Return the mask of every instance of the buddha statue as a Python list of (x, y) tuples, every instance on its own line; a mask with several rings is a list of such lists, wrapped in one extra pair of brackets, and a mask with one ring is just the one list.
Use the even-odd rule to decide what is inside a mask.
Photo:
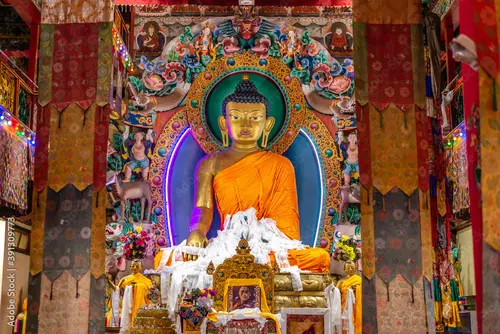
[[(362, 333), (362, 290), (361, 286), (362, 282), (362, 278), (355, 273), (357, 272), (356, 263), (352, 261), (346, 261), (344, 265), (344, 269), (346, 276), (337, 283), (337, 287), (340, 291), (341, 295), (341, 309), (343, 313), (347, 315), (347, 301), (348, 291), (350, 288), (353, 292), (355, 297), (355, 302), (353, 310), (353, 317), (352, 321), (354, 325), (355, 333)], [(347, 333), (348, 324), (351, 319), (345, 319), (348, 320), (343, 323), (343, 327), (344, 333)]]
[[(223, 144), (227, 149), (204, 157), (198, 164), (196, 175), (195, 203), (189, 226), (190, 232), (186, 245), (197, 247), (206, 247), (208, 243), (206, 236), (211, 227), (214, 208), (214, 196), (217, 208), (222, 218), (254, 207), (258, 219), (269, 218), (274, 220), (278, 229), (291, 239), (300, 240), (298, 201), (294, 168), (286, 157), (260, 149), (258, 142), (262, 136), (261, 147), (266, 149), (269, 136), (275, 122), (274, 118), (269, 116), (271, 106), (267, 98), (258, 92), (257, 88), (245, 75), (234, 91), (223, 100), (222, 114), (217, 121), (222, 134)], [(327, 273), (330, 269), (330, 256), (326, 250), (317, 248), (309, 248), (300, 250), (289, 250), (288, 259), (291, 266), (297, 265), (300, 269), (318, 273)], [(197, 256), (185, 255), (186, 260), (195, 260)]]
[[(108, 282), (111, 286), (113, 290), (120, 289), (120, 294), (123, 295), (124, 289), (128, 286), (133, 286), (132, 310), (131, 319), (132, 325), (138, 310), (143, 306), (150, 303), (148, 296), (149, 291), (152, 286), (151, 280), (146, 277), (142, 274), (143, 270), (143, 266), (140, 260), (134, 259), (130, 265), (130, 270), (131, 274), (122, 278), (116, 286), (111, 280), (109, 275), (108, 277)], [(108, 313), (108, 319), (112, 314), (112, 309)]]

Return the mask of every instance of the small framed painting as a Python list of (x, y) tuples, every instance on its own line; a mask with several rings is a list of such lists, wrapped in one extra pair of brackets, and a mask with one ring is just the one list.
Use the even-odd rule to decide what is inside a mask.
[(282, 308), (281, 311), (282, 324), (281, 325), (283, 334), (326, 334), (330, 333), (330, 323), (328, 309), (326, 308)]
[(228, 310), (229, 312), (240, 309), (258, 308), (261, 309), (261, 291), (259, 286), (253, 285), (245, 285), (243, 286), (230, 286), (228, 290)]

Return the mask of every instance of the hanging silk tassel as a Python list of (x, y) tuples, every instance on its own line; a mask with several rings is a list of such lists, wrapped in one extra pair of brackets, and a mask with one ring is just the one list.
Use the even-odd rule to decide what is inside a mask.
[(79, 282), (80, 281), (76, 280), (76, 293), (75, 298), (79, 298), (80, 294), (79, 296)]
[(412, 300), (411, 303), (413, 304), (415, 302), (414, 297), (414, 286), (415, 285), (411, 284), (411, 296)]
[(390, 300), (389, 283), (387, 282), (386, 282), (386, 286), (387, 298), (388, 303)]
[(53, 298), (53, 284), (55, 283), (51, 282), (50, 293), (50, 298), (48, 299), (52, 300)]
[(493, 89), (493, 106), (492, 104), (493, 111), (497, 111), (498, 110), (496, 94), (496, 80), (497, 79), (493, 78), (492, 91)]
[(98, 208), (99, 206), (99, 192), (97, 192), (96, 195), (96, 206), (94, 207)]
[(382, 197), (382, 210), (385, 214), (386, 211), (385, 204), (385, 197)]
[(404, 125), (405, 129), (408, 129), (407, 120), (407, 114), (404, 110), (403, 112), (404, 118)]
[(408, 211), (410, 214), (411, 210), (411, 199), (412, 198), (408, 197)]
[(382, 112), (379, 112), (380, 116), (380, 125), (379, 123), (380, 128), (383, 128), (383, 117)]
[(64, 111), (64, 110), (60, 112), (59, 111), (58, 122), (58, 128), (61, 128), (61, 124), (62, 114)]

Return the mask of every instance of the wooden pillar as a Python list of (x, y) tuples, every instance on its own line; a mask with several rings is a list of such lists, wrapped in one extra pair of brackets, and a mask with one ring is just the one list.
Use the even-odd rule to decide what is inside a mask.
[(431, 295), (432, 269), (431, 226), (427, 158), (428, 139), (426, 107), (422, 14), (420, 1), (404, 2), (397, 0), (386, 1), (382, 7), (379, 1), (355, 0), (353, 4), (356, 76), (356, 88), (358, 135), (360, 154), (360, 179), (363, 187), (361, 208), (362, 212), (361, 226), (363, 243), (363, 333), (400, 333), (425, 331), (428, 322), (433, 322), (434, 310)]
[(28, 75), (30, 79), (35, 83), (37, 79), (38, 59), (38, 54), (40, 26), (39, 24), (32, 24), (31, 26), (30, 41), (30, 45), (29, 49), (30, 53), (28, 68)]
[(35, 161), (35, 180), (33, 202), (33, 215), (27, 333), (104, 333), (105, 278), (104, 273), (105, 245), (105, 210), (106, 196), (105, 181), (109, 94), (111, 81), (112, 27), (113, 6), (110, 0), (97, 0), (85, 1), (83, 9), (79, 2), (67, 0), (54, 1), (51, 7), (42, 6), (40, 33), (39, 92), (39, 105)]
[(500, 145), (500, 113), (499, 109), (500, 93), (498, 85), (500, 81), (500, 37), (498, 21), (500, 17), (500, 0), (472, 0), (468, 1), (462, 0), (460, 4), (460, 14), (462, 31), (476, 42), (479, 68), (476, 76), (464, 65), (465, 105), (468, 152), (471, 212), (476, 278), (476, 301), (478, 316), (479, 333), (492, 333), (498, 331), (498, 320), (500, 314), (500, 227), (498, 220), (500, 213), (500, 189), (498, 185), (500, 174), (498, 167), (498, 149)]

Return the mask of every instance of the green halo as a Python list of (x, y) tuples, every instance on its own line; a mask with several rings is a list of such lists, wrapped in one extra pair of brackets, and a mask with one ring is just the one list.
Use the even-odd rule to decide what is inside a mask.
[(222, 104), (224, 99), (229, 95), (233, 93), (237, 85), (242, 79), (244, 74), (249, 75), (249, 80), (253, 82), (260, 94), (264, 95), (268, 99), (270, 108), (268, 116), (275, 118), (275, 124), (269, 136), (269, 146), (274, 143), (280, 134), (280, 131), (286, 126), (287, 120), (287, 108), (283, 92), (276, 83), (275, 81), (265, 75), (251, 72), (244, 72), (240, 71), (225, 77), (217, 81), (204, 100), (206, 101), (202, 109), (202, 119), (213, 137), (220, 143), (222, 142), (222, 137), (220, 129), (218, 125), (218, 119), (222, 112)]

